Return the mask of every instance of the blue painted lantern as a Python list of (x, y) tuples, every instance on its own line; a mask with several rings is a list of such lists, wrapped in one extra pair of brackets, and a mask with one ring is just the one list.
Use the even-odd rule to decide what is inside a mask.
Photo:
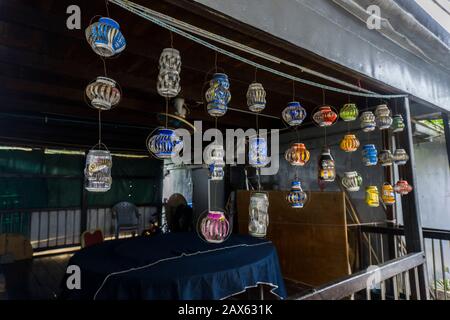
[(91, 24), (85, 31), (86, 38), (88, 42), (94, 51), (94, 52), (103, 57), (111, 57), (121, 52), (125, 49), (126, 45), (126, 40), (121, 32), (119, 24), (114, 20), (110, 18), (105, 17), (101, 17), (98, 22)]
[(373, 166), (377, 165), (378, 161), (378, 153), (376, 148), (375, 145), (371, 144), (370, 144), (363, 146), (363, 153), (362, 151), (363, 157), (363, 162), (365, 166)]
[(306, 203), (308, 198), (306, 192), (303, 191), (301, 184), (301, 182), (297, 180), (293, 181), (292, 180), (291, 189), (286, 198), (286, 199), (289, 204), (291, 208), (297, 208), (295, 209), (303, 208)]
[(302, 124), (305, 119), (307, 115), (307, 114), (306, 110), (302, 107), (300, 103), (295, 101), (293, 102), (288, 103), (287, 107), (283, 110), (282, 115), (283, 119), (288, 125), (293, 126), (297, 126)]
[(249, 159), (249, 163), (252, 167), (259, 168), (264, 167), (267, 165), (268, 161), (267, 157), (268, 151), (267, 142), (265, 138), (259, 137), (254, 137), (256, 138), (251, 138), (249, 142), (249, 153), (248, 155)]
[(231, 99), (231, 95), (229, 90), (230, 86), (229, 80), (227, 75), (222, 73), (216, 73), (210, 81), (210, 87), (206, 92), (205, 96), (207, 103), (207, 109), (209, 114), (214, 117), (219, 117), (223, 116), (227, 112), (228, 104)]
[(183, 147), (183, 142), (180, 137), (176, 134), (174, 130), (169, 129), (165, 128), (160, 128), (162, 129), (157, 129), (154, 133), (147, 138), (147, 147), (150, 153), (152, 153), (156, 158), (161, 159), (169, 159), (176, 155)]

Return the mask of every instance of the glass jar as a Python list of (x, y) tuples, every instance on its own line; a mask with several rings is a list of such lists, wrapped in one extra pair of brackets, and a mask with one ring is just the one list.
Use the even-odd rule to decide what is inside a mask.
[(288, 161), (291, 165), (296, 166), (304, 166), (309, 162), (310, 158), (310, 152), (308, 151), (303, 143), (294, 143), (285, 153), (285, 160)]
[(106, 150), (93, 150), (95, 149), (89, 151), (86, 157), (86, 163), (84, 173), (84, 185), (86, 190), (90, 192), (106, 192), (111, 189), (112, 181), (111, 173), (112, 163), (112, 157), (110, 152)]
[(266, 236), (269, 223), (269, 216), (268, 212), (269, 204), (269, 198), (267, 193), (261, 192), (256, 192), (251, 195), (250, 199), (249, 210), (249, 219), (248, 230), (250, 235), (254, 237), (261, 238)]
[(228, 108), (228, 104), (231, 100), (230, 87), (230, 83), (226, 74), (222, 73), (216, 73), (210, 81), (210, 87), (206, 92), (205, 96), (207, 103), (207, 109), (209, 114), (214, 117), (220, 117), (226, 114)]

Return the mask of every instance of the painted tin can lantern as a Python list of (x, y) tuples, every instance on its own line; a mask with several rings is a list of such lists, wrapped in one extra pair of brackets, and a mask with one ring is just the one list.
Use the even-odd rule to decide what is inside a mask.
[(363, 132), (369, 132), (374, 131), (376, 127), (376, 123), (375, 120), (376, 118), (374, 114), (370, 111), (365, 111), (367, 112), (363, 112), (360, 118), (361, 130), (362, 128)]
[(375, 114), (376, 118), (375, 120), (377, 127), (381, 130), (385, 130), (390, 128), (393, 122), (393, 120), (391, 116), (390, 117), (391, 112), (387, 105), (383, 104), (376, 107)]
[(250, 235), (254, 237), (261, 238), (266, 236), (269, 223), (269, 213), (268, 215), (269, 201), (268, 194), (263, 192), (256, 192), (251, 195), (250, 199), (249, 212), (249, 219), (248, 230)]
[(159, 63), (159, 72), (157, 82), (157, 90), (160, 95), (167, 98), (172, 98), (177, 96), (181, 90), (180, 80), (181, 64), (181, 59), (179, 51), (173, 48), (164, 48), (160, 56)]
[(398, 114), (393, 116), (393, 122), (391, 126), (393, 133), (403, 132), (406, 126), (403, 119), (402, 115)]
[(183, 147), (183, 142), (180, 137), (176, 134), (174, 130), (165, 128), (160, 128), (162, 129), (157, 129), (154, 133), (147, 138), (147, 147), (150, 153), (152, 153), (156, 158), (161, 159), (169, 159), (176, 155)]
[(249, 141), (249, 154), (248, 152), (249, 163), (252, 167), (259, 168), (264, 167), (267, 165), (268, 161), (268, 148), (266, 139), (261, 137), (254, 137), (256, 138), (251, 138)]
[(126, 46), (126, 42), (119, 25), (116, 21), (110, 18), (105, 17), (101, 17), (98, 22), (92, 24), (86, 28), (85, 33), (86, 39), (93, 50), (97, 54), (103, 57), (111, 57), (123, 51)]
[(387, 205), (391, 205), (395, 204), (396, 201), (395, 196), (394, 189), (392, 185), (388, 183), (385, 183), (382, 187), (382, 193), (381, 197), (384, 204)]
[(259, 113), (261, 112), (265, 109), (266, 105), (266, 92), (263, 87), (261, 83), (256, 83), (256, 82), (249, 85), (246, 96), (247, 100), (247, 104), (251, 112)]
[(121, 98), (121, 93), (120, 89), (114, 80), (110, 78), (100, 76), (86, 87), (85, 94), (89, 101), (91, 106), (97, 109), (105, 111), (109, 110), (120, 102)]
[(406, 180), (401, 180), (397, 182), (394, 188), (394, 191), (402, 196), (407, 195), (411, 192), (412, 192), (413, 189)]
[(283, 120), (290, 126), (297, 126), (302, 124), (305, 119), (307, 115), (307, 111), (303, 108), (299, 102), (293, 101), (295, 102), (292, 102), (288, 103), (287, 107), (283, 110), (282, 115)]
[(317, 112), (313, 114), (313, 119), (315, 123), (321, 127), (327, 127), (332, 125), (337, 121), (338, 117), (337, 113), (335, 112), (331, 106), (321, 106)]
[(335, 162), (333, 157), (332, 157), (330, 149), (326, 147), (324, 147), (319, 158), (319, 181), (329, 182), (333, 182), (335, 179), (336, 174), (335, 167)]
[(86, 164), (84, 172), (85, 177), (84, 182), (85, 189), (90, 192), (106, 192), (111, 189), (112, 181), (111, 173), (112, 163), (112, 157), (109, 151), (105, 150), (90, 150), (87, 155), (86, 160)]
[(203, 218), (200, 225), (201, 233), (205, 240), (210, 243), (221, 243), (226, 240), (229, 234), (230, 230), (230, 226), (228, 221), (223, 211), (210, 211), (207, 216)]
[(379, 207), (380, 204), (379, 199), (379, 192), (377, 187), (375, 186), (370, 186), (366, 187), (366, 202), (369, 207)]
[(378, 158), (379, 162), (381, 165), (382, 166), (390, 166), (392, 165), (394, 160), (393, 155), (390, 150), (383, 150), (379, 152)]
[(285, 160), (288, 161), (291, 165), (296, 166), (304, 166), (309, 162), (310, 158), (310, 152), (308, 151), (303, 143), (294, 143), (285, 153)]
[(297, 180), (291, 182), (291, 189), (286, 198), (286, 200), (291, 208), (299, 209), (303, 208), (306, 203), (308, 199), (307, 193), (303, 191), (301, 184), (301, 182)]
[(357, 151), (357, 150), (360, 146), (360, 142), (354, 134), (346, 134), (340, 143), (340, 147), (342, 151), (348, 152), (348, 153)]
[(365, 166), (373, 166), (377, 165), (378, 161), (378, 153), (376, 148), (375, 145), (371, 144), (370, 144), (363, 146), (363, 153), (362, 151), (363, 158), (363, 162)]
[(210, 87), (206, 92), (205, 96), (207, 103), (207, 109), (209, 114), (214, 117), (220, 117), (226, 114), (228, 108), (228, 104), (231, 100), (230, 87), (230, 83), (227, 75), (223, 73), (216, 73), (210, 81)]
[(363, 181), (362, 177), (355, 171), (351, 171), (353, 172), (345, 172), (341, 182), (344, 187), (345, 187), (347, 191), (351, 192), (355, 192), (359, 191)]
[(409, 157), (405, 150), (403, 149), (396, 149), (393, 156), (394, 161), (396, 165), (404, 165), (409, 161)]
[(215, 144), (209, 144), (205, 149), (205, 163), (209, 165), (210, 177), (211, 181), (218, 181), (223, 180), (225, 172), (224, 173), (225, 163), (224, 158), (225, 154), (224, 150), (223, 145)]
[(349, 104), (345, 104), (340, 111), (340, 118), (344, 120), (343, 121), (347, 122), (354, 121), (356, 120), (359, 114), (359, 111), (355, 103), (350, 103)]

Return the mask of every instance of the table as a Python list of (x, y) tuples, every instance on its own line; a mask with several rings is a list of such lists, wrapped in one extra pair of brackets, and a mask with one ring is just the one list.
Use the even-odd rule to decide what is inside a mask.
[(101, 244), (82, 249), (71, 258), (68, 265), (78, 265), (81, 271), (81, 289), (67, 289), (66, 278), (62, 281), (61, 299), (88, 299), (107, 300), (111, 299), (182, 300), (224, 299), (252, 287), (264, 284), (271, 286), (271, 291), (281, 299), (287, 297), (275, 247), (270, 241), (259, 239), (244, 235), (231, 235), (229, 239), (221, 244), (210, 244), (200, 239), (196, 233), (170, 233), (144, 237), (139, 237), (107, 241)]

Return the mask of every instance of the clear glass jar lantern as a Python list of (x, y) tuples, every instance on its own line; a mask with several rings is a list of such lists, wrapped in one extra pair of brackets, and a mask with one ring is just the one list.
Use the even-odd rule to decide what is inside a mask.
[(269, 204), (269, 198), (267, 193), (261, 192), (256, 192), (251, 195), (250, 199), (249, 212), (249, 219), (248, 230), (250, 235), (254, 237), (261, 238), (265, 237), (267, 233), (267, 229), (269, 224), (269, 216), (268, 212)]
[(92, 24), (86, 28), (85, 33), (86, 39), (93, 50), (97, 54), (103, 57), (111, 57), (123, 51), (126, 46), (126, 42), (119, 25), (116, 21), (110, 18), (105, 17), (101, 17), (98, 22)]
[(335, 163), (334, 158), (332, 157), (330, 149), (326, 147), (324, 147), (319, 158), (319, 173), (318, 177), (319, 181), (328, 182), (332, 182), (334, 181), (336, 176)]
[(91, 83), (86, 87), (85, 92), (86, 96), (89, 101), (91, 106), (95, 108), (100, 110), (105, 111), (109, 110), (120, 102), (121, 98), (121, 93), (120, 89), (117, 84), (113, 79), (105, 77), (99, 76), (96, 80)]
[(167, 98), (172, 98), (177, 96), (181, 90), (180, 80), (181, 64), (181, 59), (179, 51), (173, 48), (164, 48), (160, 56), (159, 63), (159, 72), (157, 82), (157, 90), (160, 95)]
[(355, 171), (351, 171), (353, 172), (345, 172), (341, 182), (344, 187), (345, 187), (347, 191), (351, 192), (355, 192), (359, 191), (363, 181), (362, 177)]
[(261, 83), (257, 83), (255, 82), (251, 84), (250, 83), (246, 96), (247, 100), (247, 104), (251, 112), (259, 113), (261, 112), (265, 109), (266, 105), (266, 92), (263, 87)]
[(362, 151), (363, 158), (363, 162), (365, 166), (373, 166), (377, 165), (378, 161), (378, 153), (376, 148), (375, 145), (371, 144), (370, 144), (363, 146), (363, 153)]
[(378, 159), (381, 166), (391, 166), (393, 163), (394, 159), (392, 154), (390, 150), (382, 150), (378, 155)]
[(395, 196), (394, 189), (392, 185), (388, 183), (385, 183), (382, 187), (382, 197), (381, 195), (382, 200), (385, 205), (391, 205), (395, 204), (396, 201)]
[(376, 123), (375, 120), (376, 118), (372, 111), (365, 111), (367, 112), (363, 112), (360, 118), (361, 126), (361, 130), (362, 128), (363, 132), (370, 132), (374, 131), (376, 127)]
[(267, 165), (268, 161), (268, 148), (266, 139), (261, 137), (254, 137), (249, 140), (249, 151), (248, 153), (249, 163), (252, 167), (259, 168), (264, 167)]
[(231, 232), (230, 228), (230, 224), (225, 215), (224, 211), (209, 211), (205, 217), (201, 221), (200, 226), (200, 230), (201, 234), (206, 241), (210, 243), (221, 243), (225, 241)]
[(346, 134), (340, 143), (340, 149), (348, 153), (355, 152), (360, 146), (360, 142), (357, 137), (353, 134)]
[(304, 166), (309, 162), (310, 158), (310, 153), (306, 148), (306, 146), (302, 143), (294, 143), (285, 153), (285, 160), (288, 161), (291, 165), (296, 166)]
[(210, 81), (210, 87), (206, 92), (205, 96), (207, 103), (207, 109), (209, 114), (214, 117), (220, 117), (226, 114), (228, 108), (228, 104), (231, 100), (230, 87), (230, 83), (227, 75), (222, 73), (216, 73)]
[(288, 103), (287, 107), (283, 110), (282, 115), (283, 120), (290, 126), (297, 126), (302, 124), (305, 119), (307, 115), (307, 114), (306, 110), (302, 107), (300, 103), (296, 101)]
[(375, 186), (369, 186), (367, 187), (366, 188), (366, 202), (369, 207), (379, 207), (380, 203), (379, 194), (378, 188)]
[(408, 195), (413, 189), (411, 185), (405, 180), (399, 180), (394, 187), (394, 191), (399, 194), (403, 196)]
[(106, 150), (97, 150), (93, 149), (88, 152), (86, 159), (86, 163), (84, 173), (84, 185), (86, 190), (90, 192), (106, 192), (111, 189), (112, 181), (111, 173), (112, 163), (112, 157), (110, 152)]
[(147, 138), (147, 147), (150, 153), (152, 153), (156, 158), (161, 159), (169, 159), (176, 155), (183, 147), (183, 142), (180, 137), (176, 134), (174, 130), (165, 128), (157, 129), (157, 130)]
[(394, 153), (393, 157), (395, 164), (399, 166), (404, 165), (409, 161), (409, 156), (404, 149), (396, 149)]
[(340, 111), (340, 117), (343, 121), (347, 122), (354, 121), (356, 120), (359, 114), (359, 111), (356, 105), (357, 104), (351, 103), (347, 104), (345, 104)]
[(308, 199), (307, 193), (303, 191), (301, 183), (299, 180), (292, 181), (291, 188), (291, 189), (286, 198), (286, 200), (291, 208), (299, 209), (303, 208), (306, 203)]
[(381, 130), (385, 130), (390, 128), (393, 122), (393, 120), (391, 116), (390, 117), (391, 112), (387, 105), (383, 104), (376, 107), (375, 114), (376, 118), (375, 120), (377, 127)]
[(317, 112), (313, 114), (313, 121), (318, 125), (321, 127), (326, 127), (331, 126), (337, 121), (338, 117), (337, 113), (335, 112), (331, 106), (325, 105), (326, 106), (321, 106)]

